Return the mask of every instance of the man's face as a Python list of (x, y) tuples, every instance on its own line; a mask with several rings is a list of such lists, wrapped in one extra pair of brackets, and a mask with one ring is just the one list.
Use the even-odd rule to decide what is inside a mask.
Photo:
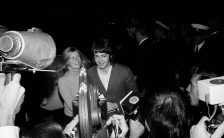
[(100, 69), (104, 69), (110, 65), (110, 57), (109, 59), (110, 55), (106, 53), (102, 53), (96, 52), (98, 53), (94, 53), (94, 58), (97, 65)]
[(191, 105), (193, 106), (197, 106), (199, 104), (198, 89), (198, 85), (197, 81), (198, 81), (201, 75), (200, 74), (196, 74), (192, 76), (191, 81), (191, 85), (190, 83), (186, 90), (189, 92), (190, 99), (191, 101)]

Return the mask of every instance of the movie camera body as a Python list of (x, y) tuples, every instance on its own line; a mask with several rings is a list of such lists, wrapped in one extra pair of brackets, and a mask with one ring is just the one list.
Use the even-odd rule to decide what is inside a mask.
[[(217, 107), (218, 106), (220, 107), (222, 112), (222, 116), (224, 116), (224, 81), (224, 76), (221, 76), (217, 77), (208, 79), (200, 80), (198, 82), (198, 95), (200, 100), (206, 102), (207, 104), (214, 105), (216, 110)], [(215, 119), (212, 119), (213, 116), (212, 116), (209, 121), (206, 122), (208, 132), (213, 133), (216, 129), (219, 124)], [(216, 111), (215, 109), (213, 115), (217, 114), (216, 113)]]
[(26, 31), (7, 31), (0, 35), (0, 43), (1, 65), (1, 71), (4, 71), (5, 67), (11, 67), (11, 69), (16, 70), (26, 70), (41, 71), (46, 68), (52, 64), (56, 56), (56, 48), (55, 43), (52, 37), (49, 35), (36, 28), (31, 28), (33, 29), (29, 29)]

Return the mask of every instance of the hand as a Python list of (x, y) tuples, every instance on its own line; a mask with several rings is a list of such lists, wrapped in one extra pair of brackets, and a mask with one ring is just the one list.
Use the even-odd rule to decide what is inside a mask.
[(119, 108), (118, 107), (117, 103), (115, 103), (107, 102), (107, 111), (111, 111), (117, 109), (115, 108)]
[(77, 125), (79, 121), (79, 119), (78, 115), (76, 115), (71, 122), (67, 124), (63, 131), (63, 134), (66, 134), (70, 136), (71, 137), (75, 137), (77, 135), (78, 131), (77, 132), (78, 128), (77, 130)]
[[(121, 130), (121, 133), (118, 133), (118, 137), (121, 138), (125, 138), (125, 136), (129, 129), (127, 125), (126, 121), (124, 117), (124, 115), (118, 115), (114, 114), (114, 115), (110, 117), (107, 121), (105, 126), (108, 126), (112, 124), (117, 120), (118, 122), (118, 126)], [(114, 134), (113, 132), (111, 137), (115, 136), (114, 135)]]
[(209, 120), (209, 118), (204, 116), (205, 117), (202, 117), (200, 121), (199, 121), (197, 125), (193, 125), (191, 128), (190, 133), (190, 138), (221, 138), (224, 133), (224, 122), (220, 124), (213, 134), (210, 134), (206, 129), (207, 125), (206, 127), (205, 121), (208, 120)]
[(143, 125), (137, 120), (134, 120), (130, 119), (129, 122), (130, 130), (130, 134), (129, 138), (138, 138), (144, 133), (145, 129)]
[(1, 112), (0, 121), (0, 126), (10, 125), (14, 125), (15, 115), (19, 112), (21, 105), (22, 104), (24, 100), (24, 96), (25, 90), (20, 84), (21, 75), (17, 73), (17, 74), (14, 75), (12, 81), (11, 78), (11, 74), (8, 74), (10, 79), (9, 80), (8, 84), (5, 84), (6, 80), (6, 76), (4, 73), (0, 73), (0, 114)]

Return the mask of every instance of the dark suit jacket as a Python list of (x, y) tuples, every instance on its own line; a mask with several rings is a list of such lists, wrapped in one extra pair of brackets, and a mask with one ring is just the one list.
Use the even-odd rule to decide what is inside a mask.
[(139, 91), (140, 92), (142, 93), (142, 91), (148, 84), (148, 80), (151, 75), (151, 71), (150, 71), (152, 63), (151, 63), (153, 55), (151, 54), (154, 48), (152, 44), (152, 40), (148, 38), (139, 45), (136, 49), (135, 53), (134, 68), (134, 72), (137, 77), (137, 80), (136, 80)]
[(222, 45), (221, 43), (216, 43), (219, 41), (210, 40), (212, 39), (207, 39), (201, 48), (198, 52), (194, 53), (192, 61), (193, 59), (194, 63), (203, 65), (207, 69), (215, 71), (216, 69), (220, 68), (222, 64), (221, 64), (223, 60), (223, 49), (220, 49)]
[(100, 93), (104, 94), (108, 102), (117, 103), (129, 92), (132, 91), (137, 91), (137, 86), (135, 80), (134, 75), (130, 69), (129, 67), (119, 64), (118, 65), (117, 63), (113, 65), (109, 82), (107, 91), (104, 87), (102, 82), (101, 81), (97, 71), (97, 66), (95, 65), (88, 69), (88, 79), (90, 83), (98, 87)]
[(163, 87), (171, 85), (174, 77), (174, 72), (173, 65), (172, 65), (174, 61), (172, 61), (173, 51), (171, 50), (172, 46), (165, 42), (163, 44), (153, 43), (151, 39), (149, 38), (141, 43), (141, 45), (137, 48), (136, 55), (136, 59), (135, 63), (136, 67), (137, 83), (140, 93), (141, 91), (144, 95), (144, 88), (148, 88), (153, 89), (164, 86)]

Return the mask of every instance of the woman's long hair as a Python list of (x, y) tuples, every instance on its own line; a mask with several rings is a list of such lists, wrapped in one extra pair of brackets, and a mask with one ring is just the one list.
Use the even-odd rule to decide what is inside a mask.
[(67, 64), (69, 60), (71, 57), (71, 53), (77, 51), (80, 57), (81, 61), (81, 67), (89, 68), (90, 64), (91, 66), (91, 62), (78, 48), (74, 47), (68, 47), (63, 51), (62, 58), (63, 63), (62, 67), (57, 70), (58, 74), (57, 78), (59, 78), (65, 74), (68, 70), (68, 66)]

